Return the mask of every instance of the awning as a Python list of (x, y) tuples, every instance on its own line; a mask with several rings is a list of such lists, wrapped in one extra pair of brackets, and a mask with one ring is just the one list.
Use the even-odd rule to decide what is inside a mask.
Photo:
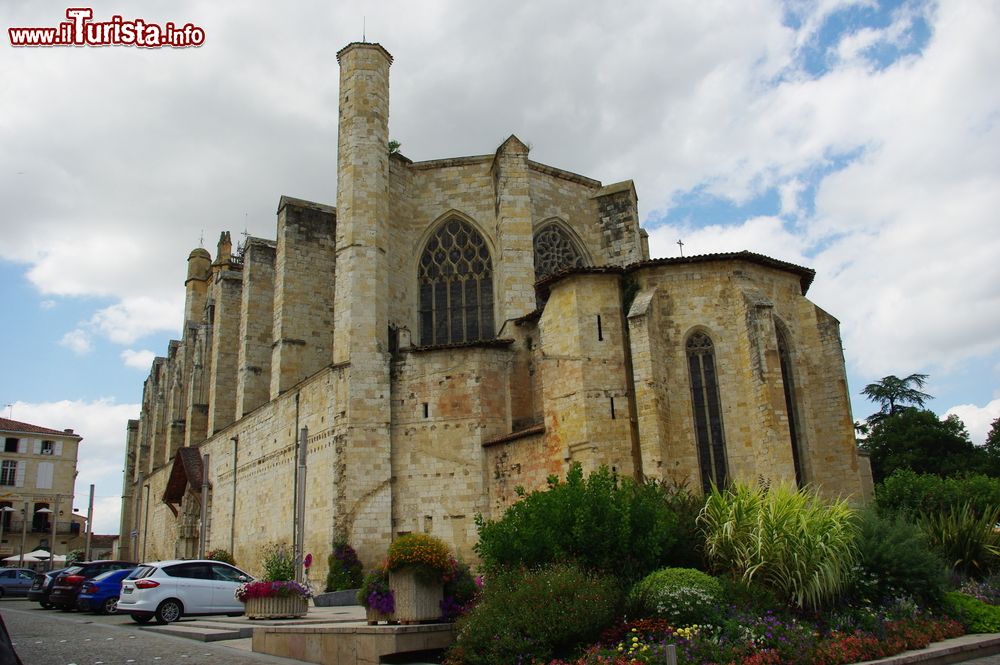
[(202, 485), (203, 466), (202, 457), (196, 448), (182, 447), (178, 451), (173, 460), (173, 464), (162, 500), (171, 509), (175, 516), (179, 513), (176, 507), (180, 505), (189, 486), (191, 490), (200, 494)]

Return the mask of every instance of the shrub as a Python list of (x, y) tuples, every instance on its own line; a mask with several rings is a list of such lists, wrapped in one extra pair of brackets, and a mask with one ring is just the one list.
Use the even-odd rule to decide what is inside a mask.
[(855, 540), (857, 529), (855, 512), (843, 501), (825, 502), (810, 490), (781, 485), (768, 488), (737, 483), (725, 490), (712, 489), (699, 519), (706, 537), (706, 554), (715, 569), (747, 582), (753, 581), (772, 590), (785, 602), (802, 607), (817, 608), (836, 597), (843, 587), (856, 560)]
[(217, 561), (233, 565), (235, 565), (235, 560), (232, 554), (228, 551), (224, 549), (219, 548), (209, 551), (206, 555), (206, 559)]
[(857, 541), (858, 563), (851, 578), (852, 596), (871, 603), (877, 603), (902, 595), (933, 603), (940, 602), (947, 579), (945, 573), (946, 567), (943, 560), (931, 547), (925, 534), (919, 527), (903, 518), (894, 516), (882, 516), (874, 510), (868, 509), (862, 513)]
[(1000, 632), (1000, 607), (985, 603), (971, 596), (957, 592), (950, 592), (945, 594), (945, 608), (952, 616), (962, 623), (969, 633), (995, 633)]
[(295, 579), (295, 566), (293, 557), (284, 544), (272, 543), (262, 547), (262, 561), (264, 569), (263, 581), (289, 581)]
[(336, 591), (359, 588), (363, 577), (362, 565), (355, 550), (345, 541), (336, 541), (332, 552), (328, 558), (328, 572), (325, 591)]
[(448, 651), (448, 663), (471, 665), (500, 665), (510, 663), (538, 661), (547, 662), (554, 656), (566, 655), (577, 644), (596, 635), (611, 623), (618, 605), (618, 586), (612, 577), (591, 573), (567, 563), (531, 571), (504, 571), (488, 578), (483, 589), (481, 599), (467, 615), (459, 619), (455, 643)]
[(471, 572), (469, 565), (452, 557), (450, 570), (444, 576), (445, 580), (441, 604), (442, 618), (452, 620), (468, 611), (478, 592), (479, 588)]
[(388, 584), (388, 577), (385, 571), (380, 570), (371, 572), (364, 576), (357, 594), (357, 601), (363, 606), (385, 614), (391, 614), (394, 610), (394, 596)]
[(447, 546), (439, 539), (427, 534), (407, 534), (397, 538), (390, 544), (387, 555), (387, 570), (396, 571), (406, 567), (414, 568), (418, 576), (426, 580), (442, 581), (443, 575), (451, 568), (451, 559)]
[(627, 605), (630, 612), (638, 616), (650, 616), (668, 619), (676, 626), (716, 622), (720, 617), (719, 606), (723, 597), (723, 588), (718, 580), (700, 571), (687, 568), (665, 568), (650, 574), (634, 585), (629, 594)]
[(926, 513), (921, 516), (921, 527), (927, 535), (931, 546), (937, 549), (945, 559), (957, 572), (976, 578), (987, 576), (1000, 565), (1000, 535), (995, 528), (1000, 519), (1000, 504), (979, 515), (969, 503), (940, 512)]
[(946, 478), (933, 474), (920, 474), (908, 469), (903, 469), (895, 472), (876, 487), (876, 503), (881, 512), (900, 512), (913, 517), (923, 513), (942, 512), (968, 503), (975, 514), (982, 514), (1000, 505), (1000, 479), (980, 474)]
[(502, 568), (535, 567), (570, 560), (582, 566), (633, 581), (679, 557), (690, 560), (690, 553), (679, 550), (694, 550), (693, 543), (687, 541), (674, 508), (685, 505), (684, 490), (657, 483), (637, 483), (627, 478), (620, 478), (604, 466), (584, 479), (581, 465), (573, 464), (564, 483), (550, 477), (548, 490), (529, 493), (508, 509), (501, 519), (489, 522), (478, 516), (479, 539), (476, 548), (487, 570)]

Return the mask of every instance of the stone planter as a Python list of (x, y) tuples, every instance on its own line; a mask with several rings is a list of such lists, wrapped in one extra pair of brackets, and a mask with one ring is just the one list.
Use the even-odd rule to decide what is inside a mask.
[(298, 618), (306, 615), (308, 611), (308, 599), (298, 595), (280, 596), (261, 598), (250, 598), (245, 601), (245, 614), (248, 619), (267, 619)]
[(439, 581), (435, 583), (428, 584), (418, 577), (414, 569), (406, 568), (389, 573), (389, 587), (394, 592), (395, 608), (395, 619), (402, 623), (410, 623), (440, 619), (441, 614), (440, 604), (443, 599), (443, 583)]
[(376, 625), (383, 621), (389, 624), (397, 624), (394, 613), (383, 613), (371, 608), (366, 608), (366, 618), (368, 625)]

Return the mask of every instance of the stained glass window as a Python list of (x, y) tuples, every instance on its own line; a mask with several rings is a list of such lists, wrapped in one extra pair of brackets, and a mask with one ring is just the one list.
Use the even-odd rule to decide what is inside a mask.
[(488, 248), (482, 236), (470, 223), (453, 218), (441, 225), (428, 241), (421, 255), (418, 271), (420, 339), (422, 345), (435, 345), (466, 342), (492, 338), (494, 334), (492, 264)]

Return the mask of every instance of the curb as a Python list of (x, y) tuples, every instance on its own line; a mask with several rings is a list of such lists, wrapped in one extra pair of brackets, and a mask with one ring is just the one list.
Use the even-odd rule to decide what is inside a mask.
[(991, 634), (971, 634), (931, 644), (925, 649), (908, 651), (892, 656), (877, 660), (863, 662), (855, 665), (908, 665), (918, 663), (922, 665), (944, 665), (1000, 654), (1000, 632)]

